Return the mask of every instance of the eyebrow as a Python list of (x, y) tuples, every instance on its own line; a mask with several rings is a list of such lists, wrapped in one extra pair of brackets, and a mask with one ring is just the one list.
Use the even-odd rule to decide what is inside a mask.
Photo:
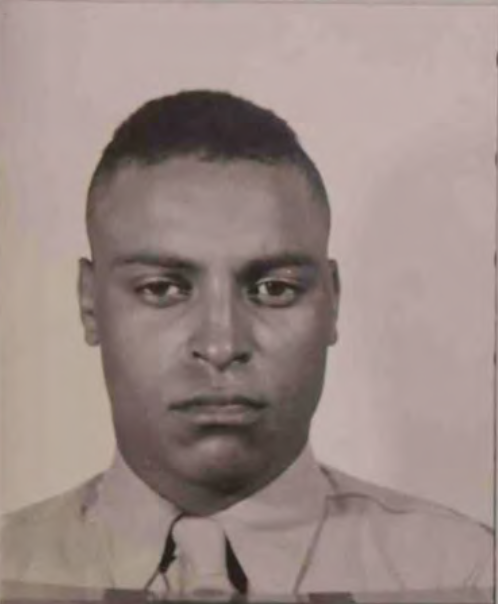
[[(245, 263), (238, 272), (243, 276), (248, 278), (253, 277), (257, 277), (273, 270), (277, 270), (282, 268), (301, 267), (313, 269), (318, 267), (318, 262), (311, 256), (307, 254), (299, 252), (281, 252), (279, 253), (266, 255), (252, 259)], [(113, 262), (113, 268), (118, 268), (133, 265), (151, 266), (160, 268), (183, 271), (196, 272), (202, 269), (202, 265), (192, 260), (175, 254), (146, 252), (135, 253), (128, 255), (118, 256)]]
[(192, 271), (198, 270), (198, 265), (190, 260), (174, 254), (165, 254), (149, 252), (138, 252), (128, 255), (119, 256), (112, 261), (113, 268), (119, 268), (125, 266), (136, 265), (140, 265), (179, 270)]
[(273, 270), (283, 269), (281, 268), (301, 267), (311, 269), (318, 269), (318, 262), (310, 255), (298, 252), (285, 252), (272, 255), (262, 256), (249, 261), (240, 272), (246, 277), (251, 278), (256, 278)]

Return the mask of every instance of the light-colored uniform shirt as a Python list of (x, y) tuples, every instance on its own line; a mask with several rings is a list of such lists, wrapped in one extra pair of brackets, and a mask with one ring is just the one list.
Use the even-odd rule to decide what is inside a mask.
[[(489, 529), (443, 507), (369, 484), (318, 464), (307, 447), (294, 464), (264, 489), (211, 517), (222, 526), (249, 580), (251, 594), (285, 594), (341, 591), (367, 592), (488, 587), (492, 585), (493, 540)], [(143, 589), (157, 568), (171, 524), (178, 512), (173, 505), (160, 497), (135, 475), (118, 454), (110, 470), (75, 490), (7, 516), (2, 533), (1, 577), (8, 580), (78, 587)]]

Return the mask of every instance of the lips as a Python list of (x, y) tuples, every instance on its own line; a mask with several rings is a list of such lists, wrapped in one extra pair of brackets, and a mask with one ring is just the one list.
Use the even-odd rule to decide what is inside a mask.
[(235, 426), (249, 424), (253, 423), (258, 420), (268, 405), (265, 401), (258, 399), (237, 395), (213, 395), (209, 394), (194, 397), (175, 402), (170, 405), (170, 410), (197, 424), (204, 425), (233, 425)]

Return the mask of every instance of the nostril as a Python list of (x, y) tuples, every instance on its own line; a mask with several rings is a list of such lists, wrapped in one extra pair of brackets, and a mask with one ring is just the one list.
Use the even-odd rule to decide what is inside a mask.
[(247, 363), (250, 359), (250, 354), (247, 352), (240, 352), (234, 359), (234, 361), (239, 363), (243, 364)]
[(245, 364), (249, 362), (251, 355), (249, 351), (241, 351), (213, 350), (206, 349), (205, 351), (198, 348), (191, 349), (191, 357), (197, 361), (209, 364), (223, 369), (235, 364)]

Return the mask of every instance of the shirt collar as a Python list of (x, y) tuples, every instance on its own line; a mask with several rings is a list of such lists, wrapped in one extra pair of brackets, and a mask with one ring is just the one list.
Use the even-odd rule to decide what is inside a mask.
[(120, 453), (116, 451), (111, 466), (103, 476), (98, 492), (96, 501), (92, 511), (115, 539), (122, 536), (136, 545), (150, 547), (157, 542), (162, 546), (164, 542), (163, 537), (169, 530), (170, 525), (179, 512), (174, 505), (160, 496), (136, 475), (126, 463)]
[(256, 530), (273, 531), (284, 530), (318, 520), (322, 514), (325, 500), (331, 493), (331, 485), (315, 460), (309, 446), (307, 445), (297, 459), (281, 474), (268, 485), (251, 496), (214, 515), (228, 530), (231, 525), (239, 523)]
[[(327, 496), (331, 494), (331, 485), (315, 460), (310, 448), (306, 446), (297, 459), (281, 474), (264, 488), (251, 496), (212, 516), (221, 524), (244, 568), (257, 574), (257, 551), (263, 548), (266, 552), (288, 550), (292, 547), (293, 552), (282, 560), (282, 579), (288, 582), (295, 573), (300, 559), (325, 509)], [(110, 570), (117, 584), (132, 587), (138, 587), (145, 582), (159, 561), (171, 524), (179, 513), (178, 509), (170, 502), (161, 497), (140, 479), (128, 466), (118, 451), (111, 466), (102, 478), (95, 501), (89, 512), (93, 520), (97, 521), (104, 532), (107, 545)]]

